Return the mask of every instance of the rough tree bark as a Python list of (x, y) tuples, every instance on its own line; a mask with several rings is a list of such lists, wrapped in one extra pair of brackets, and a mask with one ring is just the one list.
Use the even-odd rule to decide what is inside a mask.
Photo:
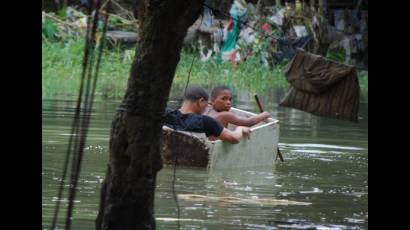
[(153, 215), (154, 201), (154, 194), (156, 183), (156, 176), (162, 165), (160, 154), (160, 137), (163, 120), (163, 116), (177, 64), (180, 58), (180, 52), (187, 29), (191, 26), (201, 13), (203, 0), (145, 0), (144, 23), (142, 28), (138, 51), (131, 68), (126, 92), (122, 102), (123, 111), (118, 111), (112, 123), (110, 142), (110, 158), (107, 167), (106, 177), (102, 187), (99, 212), (96, 221), (96, 229), (117, 230), (155, 229), (155, 220)]

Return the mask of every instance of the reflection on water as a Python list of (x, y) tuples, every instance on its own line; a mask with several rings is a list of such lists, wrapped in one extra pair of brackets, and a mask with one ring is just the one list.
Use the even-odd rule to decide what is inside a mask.
[[(277, 162), (275, 169), (266, 168), (213, 171), (209, 172), (203, 169), (179, 167), (176, 171), (175, 188), (180, 208), (180, 229), (367, 229), (368, 221), (368, 179), (367, 104), (361, 104), (359, 124), (317, 117), (297, 110), (277, 106), (280, 96), (271, 91), (259, 96), (267, 111), (280, 120), (280, 147), (285, 159), (284, 163)], [(105, 173), (108, 154), (109, 129), (118, 101), (105, 101), (95, 103), (83, 163), (76, 200), (73, 221), (73, 229), (93, 229), (98, 206), (99, 193)], [(74, 110), (75, 102), (67, 100), (43, 100), (43, 160), (42, 179), (43, 229), (47, 229), (52, 217), (66, 149)], [(155, 213), (158, 229), (175, 229), (177, 225), (177, 208), (172, 189), (173, 173), (173, 166), (165, 166), (158, 174), (155, 204)], [(236, 107), (253, 111), (257, 109), (252, 100), (253, 95), (236, 92)], [(60, 216), (60, 223), (64, 222), (64, 211)], [(62, 211), (68, 203), (62, 200)]]

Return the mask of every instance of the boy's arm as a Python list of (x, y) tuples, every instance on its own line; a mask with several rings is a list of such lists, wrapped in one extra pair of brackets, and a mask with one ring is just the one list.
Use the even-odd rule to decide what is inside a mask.
[(224, 128), (220, 135), (219, 134), (218, 138), (224, 141), (227, 141), (233, 144), (238, 144), (243, 136), (249, 137), (250, 132), (251, 132), (250, 128), (241, 126), (239, 126), (233, 131), (230, 130), (226, 128)]
[(234, 131), (228, 130), (230, 129), (225, 128), (213, 118), (207, 116), (203, 116), (203, 122), (206, 135), (212, 138), (212, 136), (215, 137), (219, 138), (220, 140), (227, 141), (233, 144), (236, 144), (240, 142), (241, 138), (245, 136), (249, 138), (249, 135), (251, 131), (249, 127), (238, 126)]
[(216, 118), (216, 119), (221, 121), (224, 123), (230, 123), (237, 126), (245, 126), (249, 127), (254, 125), (268, 118), (269, 117), (269, 113), (265, 112), (262, 113), (257, 115), (258, 116), (254, 116), (247, 118), (242, 117), (238, 116), (231, 112), (221, 112)]

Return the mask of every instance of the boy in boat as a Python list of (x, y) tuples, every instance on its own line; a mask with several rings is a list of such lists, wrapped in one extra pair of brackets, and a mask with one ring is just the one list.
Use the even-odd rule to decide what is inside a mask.
[(244, 126), (249, 127), (254, 125), (266, 119), (270, 116), (269, 113), (265, 112), (261, 113), (256, 116), (249, 117), (247, 118), (238, 116), (228, 110), (232, 109), (231, 108), (232, 96), (231, 92), (229, 88), (225, 86), (218, 86), (213, 89), (211, 93), (211, 105), (206, 108), (204, 114), (214, 118), (218, 121), (225, 127), (227, 127), (229, 123), (238, 126)]
[(183, 103), (180, 109), (176, 110), (171, 110), (167, 109), (164, 124), (165, 125), (176, 130), (186, 131), (203, 132), (207, 137), (216, 138), (235, 144), (239, 142), (242, 137), (249, 137), (251, 130), (247, 127), (239, 126), (233, 131), (226, 129), (212, 117), (202, 114), (208, 105), (208, 99), (209, 97), (207, 93), (202, 87), (193, 86), (186, 89)]

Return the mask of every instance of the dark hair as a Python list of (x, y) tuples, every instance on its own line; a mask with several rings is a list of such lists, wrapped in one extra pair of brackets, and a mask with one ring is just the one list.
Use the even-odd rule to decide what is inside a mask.
[(227, 90), (231, 91), (229, 87), (225, 86), (218, 86), (214, 88), (211, 93), (211, 98), (215, 99), (221, 92), (222, 91)]
[(204, 88), (197, 86), (191, 86), (186, 89), (186, 91), (184, 97), (186, 100), (195, 101), (199, 100), (200, 98), (204, 98), (204, 100), (208, 100), (209, 97), (207, 92), (206, 92)]

